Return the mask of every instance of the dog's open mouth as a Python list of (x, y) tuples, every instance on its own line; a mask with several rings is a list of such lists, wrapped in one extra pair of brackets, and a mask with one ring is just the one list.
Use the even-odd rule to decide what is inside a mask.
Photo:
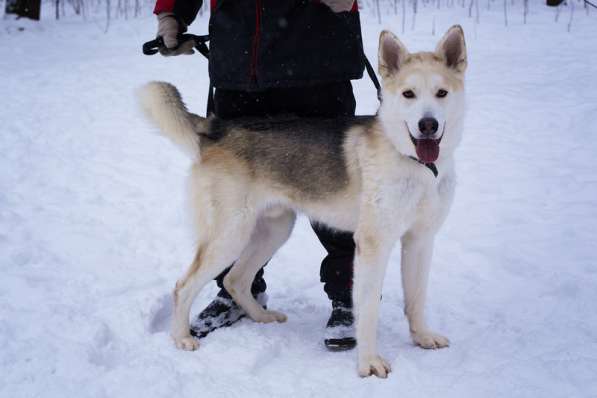
[[(439, 146), (444, 134), (443, 130), (441, 135), (438, 139), (424, 138), (417, 139), (411, 134), (409, 128), (409, 135), (415, 147), (417, 156), (419, 161), (423, 163), (432, 163), (436, 161), (439, 156), (440, 148)], [(408, 123), (407, 128), (408, 130)]]

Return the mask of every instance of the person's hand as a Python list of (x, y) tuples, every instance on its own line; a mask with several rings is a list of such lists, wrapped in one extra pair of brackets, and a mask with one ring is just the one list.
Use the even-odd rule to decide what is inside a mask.
[(321, 2), (328, 6), (332, 11), (336, 13), (349, 11), (353, 8), (354, 0), (321, 0)]
[(173, 13), (166, 12), (158, 14), (158, 29), (157, 36), (162, 37), (165, 47), (159, 49), (160, 54), (167, 56), (171, 56), (183, 54), (194, 54), (193, 48), (195, 43), (191, 40), (184, 42), (179, 45), (178, 40), (178, 34), (186, 31), (186, 27), (177, 20)]

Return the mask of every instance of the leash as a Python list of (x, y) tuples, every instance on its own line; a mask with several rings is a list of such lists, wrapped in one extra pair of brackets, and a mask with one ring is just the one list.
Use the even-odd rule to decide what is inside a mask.
[[(197, 35), (184, 33), (178, 35), (178, 46), (170, 50), (175, 51), (184, 43), (190, 40), (194, 41), (194, 48), (208, 60), (209, 60), (209, 49), (206, 43), (210, 40), (209, 35)], [(166, 48), (162, 37), (157, 37), (156, 39), (143, 43), (142, 50), (145, 55), (153, 55), (159, 52), (159, 49)], [(380, 102), (382, 101), (381, 88), (380, 83), (370, 62), (363, 52), (363, 59), (366, 70), (377, 92), (377, 97)], [(208, 94), (207, 115), (213, 113), (215, 108), (214, 99), (214, 88), (210, 79)]]
[[(209, 35), (197, 35), (185, 33), (178, 34), (178, 46), (168, 50), (175, 51), (183, 44), (190, 40), (194, 41), (194, 48), (208, 60), (209, 60), (209, 49), (206, 43), (210, 40)], [(157, 37), (156, 39), (143, 43), (142, 50), (145, 55), (153, 55), (159, 52), (160, 49), (166, 48), (162, 37)], [(366, 70), (376, 90), (379, 102), (382, 102), (381, 85), (371, 64), (363, 52), (363, 59)], [(213, 113), (215, 109), (214, 98), (214, 88), (210, 78), (210, 82), (208, 91), (207, 116)]]
[[(195, 48), (203, 55), (208, 59), (209, 57), (209, 50), (206, 44), (210, 39), (208, 35), (197, 35), (182, 33), (177, 36), (178, 42), (178, 46), (168, 50), (177, 50), (184, 43), (192, 39), (195, 43)], [(155, 39), (147, 42), (143, 44), (142, 50), (145, 55), (153, 55), (159, 52), (159, 50), (166, 47), (164, 43), (163, 38), (160, 36)]]
[(371, 64), (365, 54), (363, 52), (363, 58), (367, 72), (376, 89), (377, 93), (377, 97), (380, 103), (381, 103), (382, 99), (381, 86), (379, 81)]
[[(178, 34), (178, 46), (169, 50), (176, 50), (184, 43), (190, 40), (194, 40), (194, 48), (209, 61), (209, 49), (206, 43), (210, 40), (209, 35)], [(377, 92), (377, 97), (380, 103), (382, 100), (381, 85), (371, 64), (363, 52), (363, 59), (366, 70)], [(159, 49), (166, 48), (161, 36), (156, 38), (143, 44), (142, 50), (145, 55), (153, 55), (159, 52)], [(214, 88), (210, 78), (208, 93), (208, 98), (206, 114), (208, 116), (213, 113), (215, 109), (214, 98)], [(410, 158), (414, 160), (428, 168), (437, 179), (438, 173), (438, 169), (434, 163), (424, 163), (413, 157)]]

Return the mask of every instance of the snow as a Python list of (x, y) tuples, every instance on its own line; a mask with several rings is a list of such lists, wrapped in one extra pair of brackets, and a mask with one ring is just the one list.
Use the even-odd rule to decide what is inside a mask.
[[(594, 255), (597, 238), (597, 133), (597, 72), (597, 14), (578, 5), (568, 33), (569, 12), (565, 7), (555, 23), (555, 11), (533, 1), (526, 25), (522, 21), (522, 5), (510, 5), (508, 27), (504, 26), (503, 9), (495, 2), (488, 11), (483, 1), (478, 25), (463, 8), (421, 8), (413, 31), (409, 13), (405, 33), (401, 33), (401, 17), (385, 12), (382, 26), (367, 9), (362, 16), (366, 52), (375, 65), (377, 36), (382, 28), (392, 29), (411, 50), (431, 49), (450, 24), (461, 23), (466, 31), (469, 60), (467, 83), (469, 109), (464, 140), (457, 154), (459, 183), (454, 208), (437, 239), (426, 313), (431, 326), (451, 338), (450, 348), (430, 352), (412, 346), (403, 314), (398, 249), (392, 257), (384, 288), (379, 333), (379, 350), (395, 369), (387, 380), (357, 378), (355, 352), (330, 353), (322, 346), (323, 329), (331, 308), (319, 281), (319, 264), (324, 252), (305, 219), (301, 219), (292, 237), (266, 269), (270, 307), (289, 314), (288, 323), (259, 325), (248, 320), (204, 338), (198, 352), (178, 352), (167, 334), (171, 290), (193, 255), (193, 241), (184, 188), (189, 161), (145, 122), (137, 107), (134, 90), (149, 80), (167, 80), (180, 87), (191, 109), (204, 112), (208, 80), (205, 61), (199, 56), (147, 57), (140, 54), (140, 45), (156, 33), (153, 17), (114, 22), (105, 34), (104, 23), (74, 19), (27, 24), (24, 32), (16, 29), (23, 22), (0, 21), (0, 263), (0, 397), (305, 397), (350, 396), (397, 397), (597, 397), (597, 268)], [(359, 114), (374, 113), (377, 104), (373, 87), (367, 78), (355, 83)], [(213, 283), (196, 299), (194, 314), (217, 293)], [(206, 30), (207, 17), (200, 18), (190, 30), (199, 34)]]

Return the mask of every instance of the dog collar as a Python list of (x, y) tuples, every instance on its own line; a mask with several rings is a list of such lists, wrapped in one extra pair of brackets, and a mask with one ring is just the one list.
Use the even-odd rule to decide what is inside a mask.
[(431, 163), (425, 163), (420, 161), (420, 160), (413, 156), (408, 156), (413, 160), (414, 160), (420, 164), (424, 165), (426, 167), (433, 173), (434, 177), (436, 177), (437, 179), (438, 174), (438, 170), (436, 166), (433, 162)]

